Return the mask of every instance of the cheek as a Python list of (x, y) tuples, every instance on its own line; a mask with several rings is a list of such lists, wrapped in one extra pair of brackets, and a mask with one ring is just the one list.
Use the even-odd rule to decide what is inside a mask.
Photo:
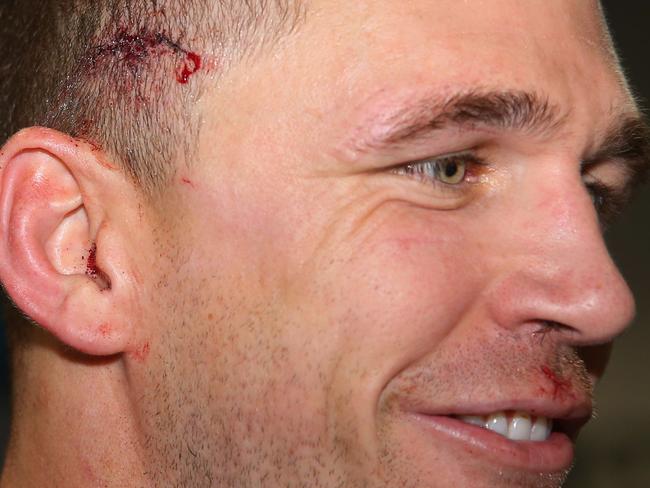
[(449, 332), (473, 298), (478, 275), (477, 258), (468, 245), (468, 237), (456, 225), (442, 223), (438, 225), (415, 225), (395, 229), (387, 228), (368, 249), (360, 251), (356, 260), (350, 264), (355, 269), (354, 276), (363, 277), (355, 286), (357, 298), (368, 314), (375, 315), (378, 323), (384, 323), (390, 333), (401, 336), (417, 335), (420, 341), (439, 339)]
[(348, 258), (327, 270), (326, 286), (321, 279), (313, 286), (321, 286), (325, 295), (322, 301), (326, 306), (323, 312), (342, 343), (339, 348), (356, 366), (347, 368), (362, 377), (371, 394), (377, 396), (383, 385), (402, 369), (435, 350), (460, 323), (479, 293), (482, 278), (485, 274), (480, 256), (480, 248), (469, 246), (473, 241), (460, 225), (447, 218), (428, 214), (413, 216), (401, 215), (399, 223), (385, 221), (371, 236), (365, 235), (362, 242), (350, 243)]
[(398, 212), (381, 213), (374, 222), (382, 222), (369, 231), (371, 224), (354, 235), (346, 233), (347, 239), (339, 240), (319, 250), (315, 265), (308, 266), (297, 290), (291, 293), (293, 304), (289, 306), (291, 322), (299, 325), (292, 336), (296, 342), (292, 344), (309, 355), (315, 371), (319, 372), (313, 384), (324, 382), (327, 389), (322, 393), (333, 408), (332, 414), (340, 441), (347, 445), (367, 448), (366, 454), (372, 459), (376, 459), (378, 419), (375, 414), (383, 389), (401, 371), (440, 348), (445, 338), (455, 330), (476, 298), (484, 272), (478, 264), (480, 249), (467, 246), (473, 240), (453, 218), (429, 212)]

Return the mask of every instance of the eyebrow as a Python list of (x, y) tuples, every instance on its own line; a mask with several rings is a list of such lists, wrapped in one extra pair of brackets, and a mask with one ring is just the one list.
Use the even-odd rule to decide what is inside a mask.
[[(353, 143), (356, 150), (365, 151), (397, 146), (430, 138), (436, 131), (453, 126), (470, 129), (496, 129), (506, 131), (517, 131), (550, 137), (564, 125), (570, 113), (534, 92), (510, 90), (506, 91), (471, 91), (458, 93), (444, 99), (437, 97), (427, 97), (410, 101), (396, 110), (382, 113), (371, 121), (372, 128), (369, 132), (360, 128), (356, 133), (358, 137)], [(650, 129), (645, 118), (636, 112), (615, 116), (600, 144), (582, 164), (587, 165), (612, 160), (624, 165), (630, 177), (630, 188), (646, 180), (650, 169)]]
[(447, 98), (431, 97), (416, 100), (388, 114), (381, 114), (379, 122), (373, 121), (375, 126), (369, 137), (357, 143), (359, 149), (374, 149), (406, 143), (429, 137), (434, 132), (448, 126), (494, 128), (502, 130), (522, 131), (541, 134), (551, 133), (561, 126), (569, 113), (563, 113), (558, 106), (551, 104), (548, 100), (530, 92), (522, 91), (493, 91), (487, 92), (472, 91), (455, 94)]
[(650, 127), (646, 119), (638, 114), (624, 114), (614, 119), (605, 136), (604, 141), (590, 157), (583, 161), (583, 165), (596, 164), (607, 161), (616, 161), (623, 162), (627, 169), (629, 182), (624, 192), (628, 192), (646, 181), (650, 170)]

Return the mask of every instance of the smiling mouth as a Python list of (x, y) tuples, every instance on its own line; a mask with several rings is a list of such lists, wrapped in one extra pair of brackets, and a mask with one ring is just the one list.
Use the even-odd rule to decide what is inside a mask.
[(475, 404), (453, 408), (454, 412), (443, 413), (439, 408), (425, 408), (403, 405), (403, 411), (416, 429), (416, 438), (422, 440), (421, 449), (428, 449), (429, 442), (420, 433), (439, 439), (446, 446), (455, 445), (475, 458), (480, 455), (494, 465), (530, 472), (556, 473), (568, 469), (573, 462), (574, 443), (581, 428), (591, 417), (591, 405), (587, 399), (577, 399), (567, 405), (540, 398), (509, 402), (510, 408), (504, 405), (487, 408)]
[(470, 415), (459, 415), (453, 417), (465, 423), (486, 429), (514, 441), (527, 441), (542, 442), (547, 440), (551, 434), (553, 427), (553, 420), (543, 416), (534, 416), (526, 412), (520, 411), (502, 411), (482, 416)]

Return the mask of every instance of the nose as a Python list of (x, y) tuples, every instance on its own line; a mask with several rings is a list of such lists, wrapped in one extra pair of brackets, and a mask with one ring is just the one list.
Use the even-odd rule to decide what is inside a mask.
[(543, 322), (563, 325), (562, 329), (572, 332), (564, 337), (575, 346), (599, 345), (610, 342), (625, 329), (634, 317), (635, 307), (632, 294), (608, 252), (591, 198), (579, 175), (563, 168), (531, 176), (519, 190), (512, 193), (501, 213), (509, 216), (498, 227), (497, 252), (495, 273), (487, 294), (488, 306), (493, 320), (503, 328), (514, 329)]

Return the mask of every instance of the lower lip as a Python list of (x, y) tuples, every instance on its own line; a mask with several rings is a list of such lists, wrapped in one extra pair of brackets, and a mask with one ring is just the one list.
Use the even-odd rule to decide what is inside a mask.
[(486, 429), (465, 423), (452, 417), (420, 414), (410, 414), (412, 421), (435, 437), (443, 437), (447, 442), (451, 440), (474, 456), (480, 456), (500, 466), (517, 469), (538, 472), (556, 473), (570, 468), (574, 457), (574, 450), (573, 443), (567, 435), (554, 431), (547, 440), (538, 442), (526, 441), (513, 441), (505, 437)]

